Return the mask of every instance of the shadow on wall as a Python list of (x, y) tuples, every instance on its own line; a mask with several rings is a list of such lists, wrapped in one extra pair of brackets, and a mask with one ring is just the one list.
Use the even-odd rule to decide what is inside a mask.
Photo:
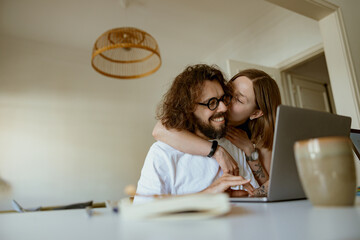
[(10, 184), (1, 178), (0, 179), (0, 197), (6, 195), (10, 194), (11, 192), (11, 188)]

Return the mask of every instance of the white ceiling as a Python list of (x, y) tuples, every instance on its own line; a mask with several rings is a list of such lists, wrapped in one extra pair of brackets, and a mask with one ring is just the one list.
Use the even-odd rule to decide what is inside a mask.
[[(286, 10), (262, 0), (127, 0), (127, 7), (123, 8), (120, 0), (0, 0), (0, 34), (14, 37), (81, 49), (91, 52), (93, 43), (104, 32), (110, 29), (123, 26), (132, 26), (145, 30), (156, 38), (159, 44), (161, 53), (165, 61), (170, 61), (176, 58), (187, 62), (201, 61), (216, 51), (223, 51), (222, 47), (230, 44), (231, 50), (232, 57), (241, 60), (241, 56), (256, 62), (256, 58), (265, 59), (271, 56), (278, 62), (287, 58), (289, 54), (293, 54), (293, 46), (301, 46), (300, 49), (310, 47), (319, 42), (319, 32), (315, 33), (317, 22)], [(294, 16), (310, 26), (309, 30), (303, 27), (290, 33), (288, 37), (296, 40), (290, 40), (278, 41), (276, 38), (266, 42), (262, 42), (259, 36), (276, 25), (283, 24), (282, 29), (286, 28), (288, 19), (294, 19)], [(273, 46), (263, 51), (259, 48), (259, 44)], [(258, 30), (249, 30), (249, 26), (257, 26)], [(304, 37), (295, 37), (293, 32), (304, 35)], [(268, 36), (280, 34), (267, 31)], [(269, 65), (269, 61), (260, 63)], [(266, 54), (265, 58), (260, 55)]]

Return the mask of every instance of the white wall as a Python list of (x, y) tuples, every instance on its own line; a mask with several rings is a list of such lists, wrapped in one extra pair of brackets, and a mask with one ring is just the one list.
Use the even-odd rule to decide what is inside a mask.
[(321, 36), (318, 23), (314, 20), (281, 8), (274, 8), (257, 21), (249, 23), (246, 29), (241, 29), (240, 33), (233, 38), (227, 40), (223, 45), (212, 51), (206, 56), (204, 56), (204, 61), (209, 62), (217, 62), (224, 70), (227, 69), (226, 62), (229, 59), (261, 65), (268, 67), (276, 67), (278, 63), (282, 62), (322, 42)]
[(40, 205), (57, 205), (91, 200), (100, 201), (111, 199), (117, 200), (124, 196), (123, 189), (128, 184), (136, 184), (148, 149), (154, 141), (151, 134), (155, 121), (155, 109), (170, 81), (183, 67), (182, 65), (172, 66), (171, 61), (167, 61), (158, 72), (149, 77), (130, 81), (113, 79), (102, 76), (93, 70), (90, 63), (91, 52), (40, 43), (19, 39), (0, 36), (0, 177), (11, 184), (12, 193), (0, 197), (0, 210), (11, 208), (9, 200), (15, 199), (26, 207), (34, 207)]

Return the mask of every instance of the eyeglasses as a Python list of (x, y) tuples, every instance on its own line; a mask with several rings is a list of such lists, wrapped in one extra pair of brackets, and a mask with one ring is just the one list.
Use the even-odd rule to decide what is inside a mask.
[(206, 106), (212, 111), (214, 111), (219, 105), (220, 101), (222, 101), (226, 107), (227, 106), (230, 104), (232, 97), (231, 95), (225, 94), (219, 99), (215, 97), (211, 98), (207, 103), (197, 103), (200, 105)]

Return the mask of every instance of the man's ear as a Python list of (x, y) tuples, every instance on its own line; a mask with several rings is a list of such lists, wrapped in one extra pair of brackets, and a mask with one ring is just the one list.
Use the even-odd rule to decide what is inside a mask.
[(250, 116), (250, 120), (256, 119), (261, 117), (262, 115), (263, 117), (263, 112), (259, 109), (255, 110)]

